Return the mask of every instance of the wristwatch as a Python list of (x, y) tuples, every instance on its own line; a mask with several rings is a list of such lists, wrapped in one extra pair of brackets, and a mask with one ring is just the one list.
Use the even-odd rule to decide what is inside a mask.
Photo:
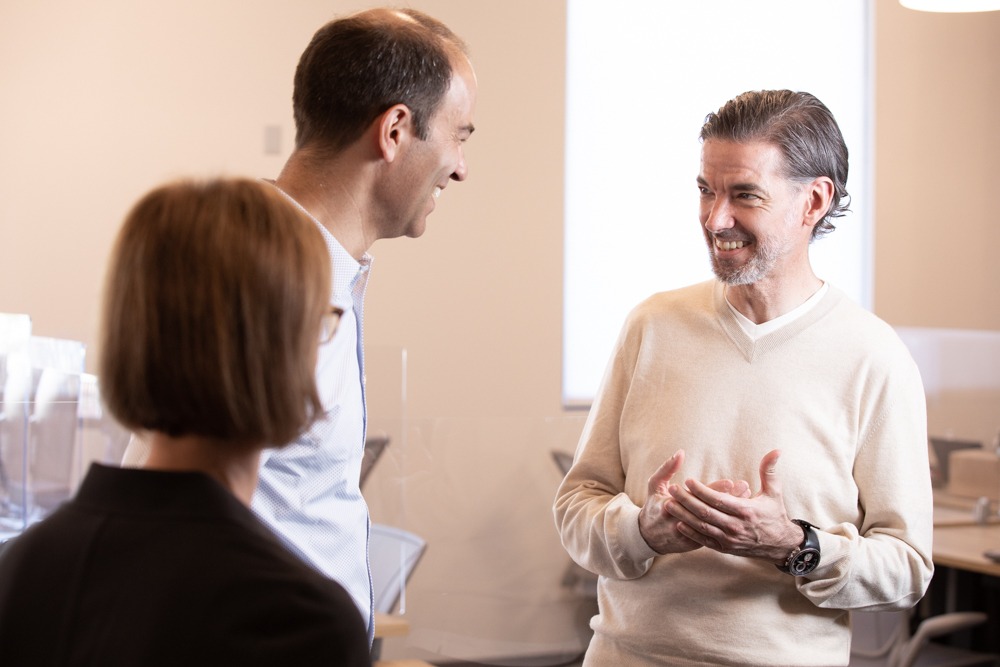
[(783, 565), (775, 565), (780, 570), (794, 576), (803, 576), (813, 571), (820, 564), (820, 544), (813, 526), (804, 520), (796, 519), (792, 521), (801, 527), (804, 534), (804, 538), (801, 544), (793, 549)]

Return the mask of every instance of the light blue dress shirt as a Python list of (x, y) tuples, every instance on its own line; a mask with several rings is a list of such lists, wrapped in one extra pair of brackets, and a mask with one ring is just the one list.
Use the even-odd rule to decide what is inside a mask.
[(285, 448), (265, 450), (262, 455), (259, 483), (251, 507), (278, 535), (290, 549), (348, 590), (368, 624), (369, 642), (373, 632), (372, 587), (368, 557), (369, 511), (360, 489), (360, 472), (364, 449), (366, 426), (363, 343), (363, 302), (372, 258), (366, 254), (360, 262), (354, 259), (323, 226), (316, 222), (326, 240), (333, 267), (333, 304), (345, 310), (335, 337), (319, 349), (316, 373), (317, 383), (325, 414), (300, 438)]

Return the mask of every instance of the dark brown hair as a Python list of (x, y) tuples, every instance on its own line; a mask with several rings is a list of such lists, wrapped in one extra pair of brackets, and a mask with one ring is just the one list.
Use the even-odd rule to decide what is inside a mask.
[(317, 227), (270, 185), (247, 179), (219, 179), (202, 182), (184, 181), (162, 186), (145, 195), (128, 214), (114, 247), (106, 280), (99, 379), (102, 395), (113, 415), (129, 429), (161, 431), (171, 436), (200, 435), (250, 446), (286, 444), (297, 436), (321, 409), (314, 374), (320, 324), (330, 299), (331, 271), (326, 245)]
[(321, 150), (336, 151), (356, 140), (377, 117), (393, 105), (404, 104), (411, 110), (417, 137), (426, 140), (430, 121), (448, 90), (453, 72), (452, 60), (467, 53), (464, 43), (441, 22), (417, 10), (372, 9), (331, 21), (318, 30), (301, 56), (294, 78), (293, 107), (296, 130), (296, 147), (311, 145)]
[(838, 125), (829, 109), (818, 99), (809, 93), (786, 90), (747, 91), (729, 101), (716, 112), (708, 114), (700, 134), (702, 142), (711, 139), (741, 143), (764, 142), (776, 145), (783, 155), (785, 175), (792, 180), (809, 181), (821, 176), (829, 177), (835, 186), (830, 207), (823, 218), (813, 229), (813, 239), (834, 231), (833, 219), (843, 216), (848, 210), (850, 198), (846, 188), (848, 173), (848, 150)]

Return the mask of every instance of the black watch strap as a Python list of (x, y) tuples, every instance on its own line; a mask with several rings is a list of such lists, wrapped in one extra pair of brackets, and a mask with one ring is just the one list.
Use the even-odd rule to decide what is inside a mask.
[(820, 564), (820, 546), (817, 534), (811, 524), (801, 519), (796, 519), (792, 521), (802, 528), (804, 536), (803, 542), (791, 552), (783, 565), (775, 565), (780, 570), (794, 576), (803, 576), (813, 571)]

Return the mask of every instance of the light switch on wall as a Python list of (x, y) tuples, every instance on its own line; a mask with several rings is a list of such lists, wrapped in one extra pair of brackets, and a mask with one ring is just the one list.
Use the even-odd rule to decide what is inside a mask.
[(281, 153), (281, 125), (266, 125), (264, 128), (264, 153), (267, 155), (276, 155)]

